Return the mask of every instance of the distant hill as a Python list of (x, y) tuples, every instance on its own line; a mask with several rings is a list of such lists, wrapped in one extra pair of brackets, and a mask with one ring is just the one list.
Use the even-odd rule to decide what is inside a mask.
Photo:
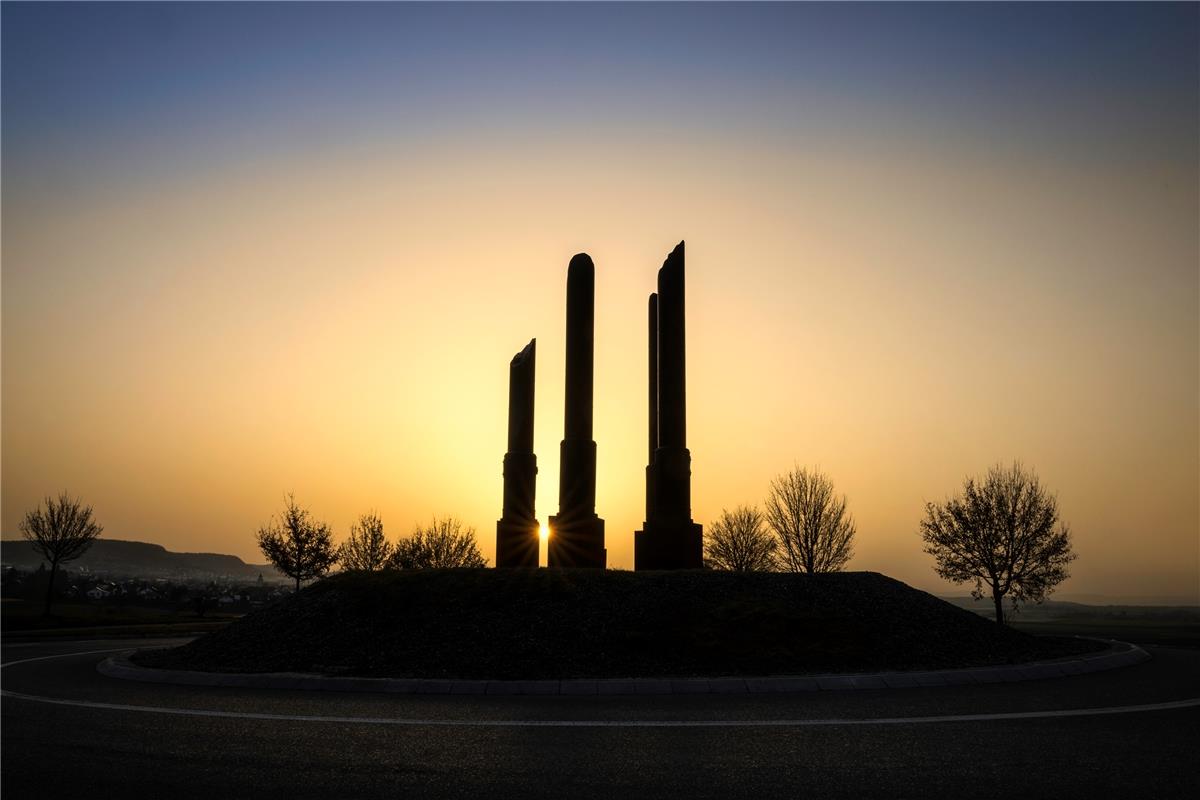
[[(1011, 622), (1038, 621), (1049, 619), (1069, 619), (1084, 616), (1114, 618), (1148, 618), (1171, 617), (1200, 619), (1200, 606), (1193, 602), (1170, 602), (1179, 598), (1163, 597), (1167, 601), (1154, 604), (1108, 602), (1094, 604), (1061, 600), (1047, 600), (1040, 604), (1026, 603), (1021, 604), (1019, 611), (1010, 618), (1011, 603), (1005, 599), (1006, 616)], [(978, 601), (968, 597), (942, 597), (946, 602), (992, 619), (994, 614), (990, 597)]]
[[(75, 570), (84, 568), (96, 572), (135, 577), (198, 577), (205, 576), (256, 579), (260, 573), (267, 579), (273, 580), (281, 577), (272, 566), (248, 564), (234, 555), (210, 553), (182, 553), (169, 551), (160, 545), (142, 542), (107, 539), (101, 538), (80, 558), (69, 563), (68, 568)], [(33, 549), (32, 544), (24, 540), (0, 540), (0, 561), (5, 565), (26, 569), (35, 569), (44, 561)]]

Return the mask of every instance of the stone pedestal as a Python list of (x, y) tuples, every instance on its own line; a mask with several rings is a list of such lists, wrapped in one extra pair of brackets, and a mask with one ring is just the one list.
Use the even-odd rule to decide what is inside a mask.
[(559, 567), (605, 569), (607, 553), (603, 545), (605, 534), (605, 521), (594, 514), (587, 518), (574, 520), (565, 520), (561, 515), (551, 516), (550, 521), (551, 535), (548, 546), (548, 564), (552, 567)]
[(508, 453), (504, 459), (504, 475), (505, 497), (503, 516), (497, 523), (496, 567), (539, 567), (540, 525), (535, 517), (534, 502), (537, 470), (535, 454), (530, 453)]
[(702, 525), (690, 521), (679, 525), (659, 525), (647, 521), (642, 531), (635, 531), (635, 567), (636, 571), (657, 570), (703, 569), (703, 542)]

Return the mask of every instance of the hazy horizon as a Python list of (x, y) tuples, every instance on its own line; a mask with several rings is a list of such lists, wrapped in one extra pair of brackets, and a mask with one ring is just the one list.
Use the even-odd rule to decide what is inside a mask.
[[(1062, 592), (1057, 591), (1046, 598), (1046, 602), (1067, 602), (1094, 605), (1173, 606), (1200, 606), (1200, 598), (1188, 595), (1155, 594), (1147, 595), (1109, 595), (1105, 594)], [(971, 599), (969, 584), (959, 586), (949, 585), (935, 592), (939, 596), (949, 598)], [(260, 552), (247, 558), (238, 556), (247, 566), (274, 568)], [(169, 552), (185, 555), (237, 555), (233, 554), (199, 551), (179, 551), (163, 546)], [(992, 600), (986, 596), (972, 602), (978, 603), (979, 611), (990, 614)], [(0, 541), (0, 545), (18, 543), (29, 544), (22, 538), (5, 538)], [(121, 539), (117, 541), (164, 546), (152, 541)], [(68, 562), (62, 569), (69, 570), (76, 569), (83, 562)], [(293, 580), (275, 570), (275, 579), (285, 582)], [(343, 568), (336, 564), (330, 573), (336, 573)], [(1022, 607), (1035, 607), (1035, 603), (1021, 603)], [(113, 541), (111, 537), (101, 536), (101, 540), (107, 539)]]
[(926, 501), (940, 501), (995, 463), (1022, 459), (1057, 496), (1080, 556), (1055, 596), (1200, 597), (1200, 12), (1190, 5), (212, 5), (3, 5), (2, 536), (16, 539), (21, 514), (64, 489), (93, 505), (108, 538), (149, 541), (177, 551), (228, 553), (261, 564), (253, 532), (280, 510), (287, 491), (344, 538), (357, 514), (377, 509), (392, 540), (434, 515), (453, 514), (476, 529), (484, 556), (493, 559), (505, 444), (508, 360), (536, 336), (537, 518), (556, 513), (562, 413), (566, 265), (576, 251), (596, 261), (595, 436), (598, 446), (597, 514), (606, 519), (609, 565), (631, 569), (633, 532), (642, 525), (646, 452), (645, 301), (664, 256), (687, 239), (688, 434), (693, 461), (693, 518), (707, 527), (724, 508), (763, 501), (770, 478), (796, 464), (821, 467), (846, 496), (859, 528), (850, 570), (875, 570), (941, 595), (968, 591), (937, 579), (916, 529)]

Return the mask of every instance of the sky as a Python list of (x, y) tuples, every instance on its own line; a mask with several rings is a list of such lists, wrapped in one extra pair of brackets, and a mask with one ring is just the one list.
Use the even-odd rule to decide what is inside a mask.
[(665, 254), (687, 240), (688, 443), (693, 457), (693, 517), (706, 526), (725, 508), (763, 502), (772, 477), (797, 465), (821, 468), (847, 498), (858, 529), (851, 569), (879, 571), (938, 594), (966, 592), (937, 578), (916, 530), (926, 502), (941, 502), (994, 463), (1021, 459), (1056, 494), (1079, 556), (1058, 596), (1200, 600), (1200, 5), (401, 4), (22, 4), (2, 3), (2, 535), (13, 539), (23, 512), (64, 489), (93, 505), (107, 537), (155, 542), (174, 550), (232, 553), (257, 564), (254, 531), (281, 509), (287, 491), (344, 538), (357, 515), (375, 509), (393, 538), (435, 515), (454, 514), (476, 530), (490, 560), (501, 503), (509, 359), (535, 336), (539, 519), (555, 514), (562, 420), (566, 265), (575, 252), (596, 261), (595, 438), (598, 444), (597, 514), (606, 519), (609, 565), (631, 569), (633, 532), (642, 526), (646, 453), (646, 299)]

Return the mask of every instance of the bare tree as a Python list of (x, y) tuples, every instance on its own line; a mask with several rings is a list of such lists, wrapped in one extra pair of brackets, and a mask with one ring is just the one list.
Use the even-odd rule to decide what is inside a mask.
[(349, 538), (339, 548), (339, 560), (346, 570), (375, 571), (383, 569), (392, 553), (392, 546), (385, 540), (383, 523), (377, 513), (373, 511), (366, 514), (361, 515), (356, 523), (351, 525)]
[(765, 527), (763, 514), (756, 508), (749, 506), (738, 506), (732, 512), (723, 509), (719, 518), (708, 526), (704, 544), (706, 565), (713, 569), (731, 571), (772, 571), (776, 566), (777, 541)]
[(396, 543), (389, 565), (397, 569), (447, 568), (461, 567), (480, 568), (488, 565), (478, 549), (475, 531), (471, 526), (465, 528), (458, 519), (451, 516), (443, 519), (434, 518), (429, 525), (416, 527), (412, 535)]
[(941, 505), (926, 503), (926, 518), (919, 523), (925, 551), (936, 559), (935, 572), (944, 579), (957, 583), (974, 580), (973, 597), (982, 599), (985, 585), (993, 598), (997, 623), (1004, 623), (1003, 598), (1010, 595), (1014, 609), (1020, 601), (1031, 600), (1039, 604), (1056, 585), (1069, 577), (1068, 564), (1075, 559), (1068, 526), (1059, 523), (1057, 499), (1043, 488), (1034, 473), (1015, 461), (1009, 469), (997, 463), (981, 482), (969, 477), (965, 482), (961, 496), (954, 496)]
[(44, 614), (48, 616), (50, 612), (55, 578), (59, 565), (76, 559), (85, 553), (104, 529), (93, 520), (93, 508), (82, 504), (63, 491), (56, 500), (50, 497), (45, 498), (46, 511), (39, 506), (26, 514), (19, 524), (20, 533), (50, 565), (50, 577), (45, 597)]
[(331, 529), (326, 523), (313, 521), (309, 511), (298, 506), (293, 495), (289, 494), (285, 500), (285, 509), (280, 518), (259, 529), (256, 536), (259, 547), (267, 558), (279, 571), (295, 580), (296, 590), (300, 590), (301, 582), (324, 575), (337, 559), (338, 553), (333, 542)]
[(853, 555), (853, 540), (856, 530), (852, 516), (847, 511), (846, 496), (835, 497), (832, 481), (820, 471), (797, 467), (773, 479), (766, 504), (766, 519), (779, 541), (779, 565), (787, 571), (812, 573), (840, 571)]

